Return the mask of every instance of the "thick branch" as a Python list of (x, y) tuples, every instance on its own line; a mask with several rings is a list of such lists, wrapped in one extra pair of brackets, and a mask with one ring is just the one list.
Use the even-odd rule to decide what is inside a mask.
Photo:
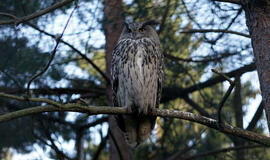
[[(250, 141), (269, 146), (270, 144), (270, 137), (264, 136), (253, 132), (242, 130), (244, 129), (237, 128), (227, 124), (224, 124), (222, 128), (219, 128), (218, 122), (216, 120), (202, 116), (187, 112), (184, 112), (176, 110), (162, 110), (158, 109), (148, 115), (156, 116), (182, 119), (198, 123), (220, 131), (224, 133), (236, 136), (241, 137)], [(85, 106), (78, 104), (62, 104), (58, 107), (50, 106), (43, 106), (33, 107), (5, 114), (0, 116), (0, 122), (3, 122), (17, 118), (29, 115), (46, 112), (65, 111), (79, 112), (83, 113), (87, 113), (91, 115), (102, 114), (132, 114), (124, 107), (113, 107), (101, 106), (97, 107), (91, 106)], [(15, 99), (20, 99), (19, 97)], [(58, 104), (57, 102), (54, 103)]]
[(17, 25), (23, 22), (25, 22), (36, 18), (49, 13), (59, 8), (68, 4), (73, 1), (75, 0), (64, 0), (60, 2), (53, 5), (52, 6), (45, 9), (41, 10), (40, 11), (24, 17), (18, 18), (11, 20), (4, 21), (0, 21), (0, 25), (3, 24), (13, 24)]
[[(162, 99), (161, 98), (162, 103), (167, 102), (174, 99), (185, 96), (186, 95), (195, 91), (209, 87), (217, 84), (226, 80), (223, 76), (216, 76), (216, 77), (208, 79), (207, 81), (199, 83), (189, 87), (183, 89), (183, 88), (176, 87), (166, 88), (163, 89), (163, 94), (164, 92)], [(241, 75), (247, 72), (253, 71), (257, 69), (256, 68), (255, 63), (250, 63), (252, 64), (246, 65), (230, 72), (224, 74), (227, 76), (231, 78), (231, 77), (235, 77), (237, 75)]]

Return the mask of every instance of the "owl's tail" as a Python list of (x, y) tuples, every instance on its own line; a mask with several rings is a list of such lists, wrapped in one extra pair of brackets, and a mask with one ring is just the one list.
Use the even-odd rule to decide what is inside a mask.
[(145, 117), (138, 118), (137, 116), (135, 120), (134, 117), (128, 117), (130, 118), (125, 117), (125, 130), (124, 134), (127, 142), (130, 147), (135, 148), (139, 146), (141, 144), (146, 141), (146, 140), (150, 135), (151, 133), (153, 120), (151, 118)]

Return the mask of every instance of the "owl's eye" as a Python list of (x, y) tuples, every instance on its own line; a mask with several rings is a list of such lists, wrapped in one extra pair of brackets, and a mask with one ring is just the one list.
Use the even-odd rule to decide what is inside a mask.
[(140, 28), (139, 31), (141, 33), (145, 32), (145, 28)]
[(127, 28), (128, 33), (131, 33), (132, 32), (131, 29)]

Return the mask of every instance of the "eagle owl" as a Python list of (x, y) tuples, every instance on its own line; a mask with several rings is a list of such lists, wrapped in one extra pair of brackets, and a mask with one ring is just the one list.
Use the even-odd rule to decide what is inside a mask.
[(163, 60), (163, 56), (158, 35), (153, 27), (158, 23), (153, 20), (143, 22), (125, 23), (121, 34), (112, 54), (111, 72), (113, 96), (113, 102), (114, 106), (127, 107), (129, 111), (131, 111), (135, 114), (129, 115), (118, 115), (116, 118), (119, 128), (124, 132), (127, 142), (132, 148), (136, 147), (147, 139), (155, 125), (156, 117), (150, 116), (145, 116), (154, 108), (158, 108), (161, 95), (163, 76), (163, 68), (164, 64)]

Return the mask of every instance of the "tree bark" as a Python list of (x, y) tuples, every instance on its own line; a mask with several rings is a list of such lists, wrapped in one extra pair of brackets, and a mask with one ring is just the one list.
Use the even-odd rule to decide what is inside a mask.
[(270, 128), (270, 1), (268, 0), (243, 0), (243, 5), (245, 10), (246, 18), (246, 22), (250, 33), (252, 44), (255, 59), (257, 67), (260, 84), (261, 91), (262, 93), (262, 97), (264, 104), (267, 119), (268, 125), (269, 130)]
[[(122, 30), (123, 17), (122, 14), (123, 11), (122, 0), (104, 0), (104, 10), (103, 29), (105, 33), (106, 42), (105, 46), (106, 58), (106, 73), (107, 77), (110, 77), (111, 64), (112, 52), (117, 42)], [(109, 148), (110, 156), (110, 160), (118, 160), (122, 159), (126, 160), (130, 160), (133, 158), (132, 157), (129, 151), (129, 148), (126, 143), (122, 133), (120, 129), (118, 128), (114, 118), (112, 117), (114, 116), (109, 116), (109, 124), (111, 133), (109, 136), (110, 150)], [(107, 87), (106, 92), (108, 101), (108, 105), (112, 106), (112, 98), (111, 100), (112, 95), (111, 84), (107, 83)]]

